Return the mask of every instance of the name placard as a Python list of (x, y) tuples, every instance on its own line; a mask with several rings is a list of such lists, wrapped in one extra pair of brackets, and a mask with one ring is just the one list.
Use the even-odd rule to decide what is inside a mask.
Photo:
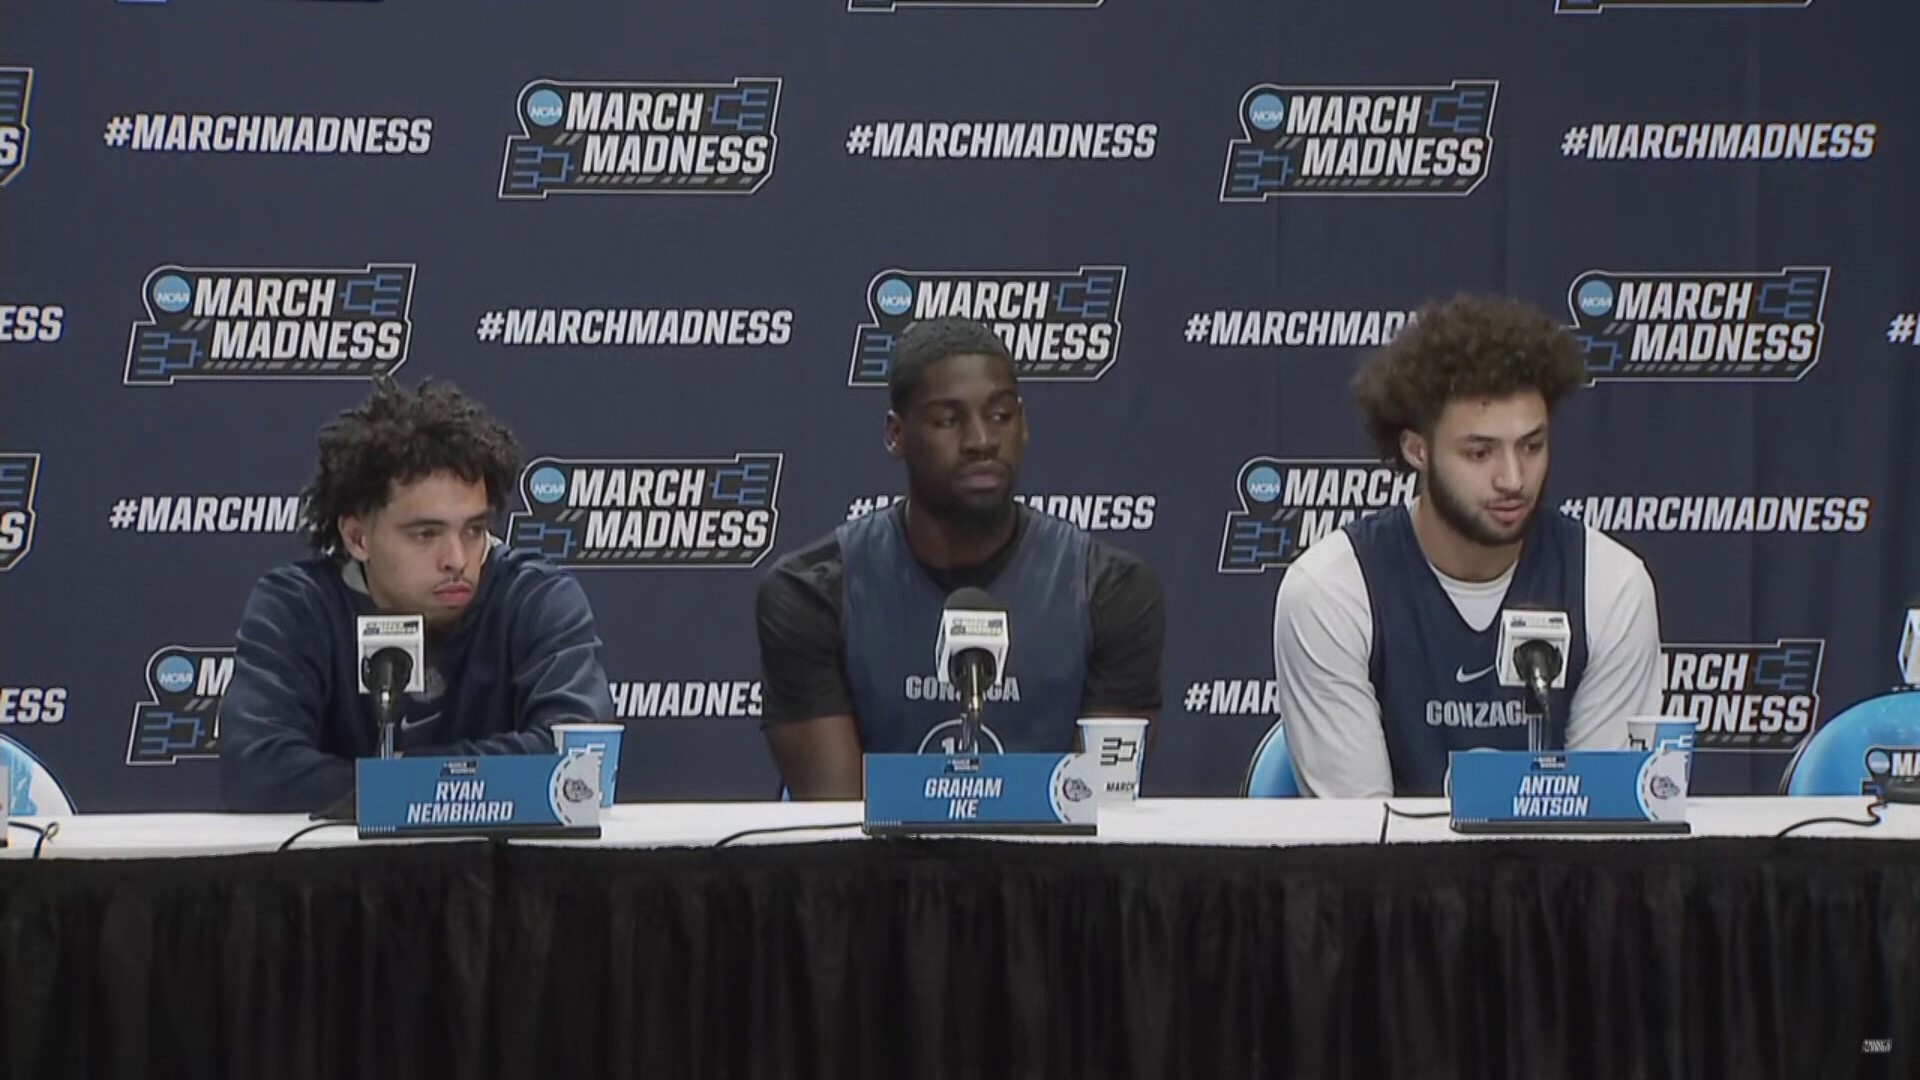
[(1535, 753), (1523, 751), (1458, 751), (1451, 753), (1451, 827), (1458, 832), (1550, 832), (1689, 833), (1686, 817), (1687, 758), (1685, 752), (1663, 747), (1653, 750), (1573, 751)]
[(1097, 802), (1096, 765), (1081, 754), (1013, 754), (970, 755), (868, 754), (864, 758), (865, 830), (869, 833), (1053, 833), (1090, 835), (1096, 831)]
[(599, 762), (594, 756), (575, 752), (567, 755), (493, 755), (469, 757), (409, 757), (359, 760), (356, 764), (356, 814), (361, 837), (375, 837), (425, 833), (440, 835), (559, 835), (595, 838), (599, 837)]

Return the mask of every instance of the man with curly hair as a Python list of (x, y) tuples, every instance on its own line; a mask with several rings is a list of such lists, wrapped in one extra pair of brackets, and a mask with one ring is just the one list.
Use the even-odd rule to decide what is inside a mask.
[(1545, 506), (1550, 419), (1561, 400), (1584, 381), (1584, 359), (1576, 342), (1547, 315), (1515, 301), (1464, 296), (1426, 308), (1390, 345), (1369, 359), (1352, 384), (1368, 433), (1386, 462), (1419, 475), (1414, 502), (1363, 517), (1312, 545), (1286, 572), (1276, 597), (1273, 644), (1282, 716), (1297, 778), (1304, 793), (1321, 797), (1368, 798), (1441, 794), (1451, 751), (1470, 748), (1527, 749), (1521, 689), (1498, 686), (1495, 669), (1499, 611), (1527, 606), (1569, 613), (1573, 630), (1564, 690), (1553, 691), (1551, 706), (1569, 749), (1624, 749), (1627, 717), (1661, 712), (1660, 633), (1654, 584), (1641, 559), (1619, 542)]
[(421, 614), (426, 622), (425, 693), (413, 696), (395, 728), (397, 752), (461, 755), (552, 752), (555, 722), (607, 720), (614, 712), (592, 611), (577, 581), (533, 552), (510, 550), (490, 532), (522, 463), (514, 435), (453, 386), (428, 381), (411, 394), (382, 376), (365, 403), (341, 413), (320, 431), (318, 469), (304, 491), (304, 527), (315, 556), (268, 572), (248, 598), (239, 626), (233, 676), (220, 710), (221, 782), (229, 808), (256, 811), (307, 811), (333, 806), (354, 789), (354, 760), (378, 753), (373, 705), (356, 687), (355, 619), (371, 614)]

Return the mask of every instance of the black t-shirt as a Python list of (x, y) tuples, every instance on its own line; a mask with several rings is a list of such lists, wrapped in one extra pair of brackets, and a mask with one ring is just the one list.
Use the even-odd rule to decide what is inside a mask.
[[(843, 596), (841, 551), (835, 534), (782, 557), (760, 584), (756, 602), (763, 677), (763, 724), (855, 712), (845, 677), (840, 627)], [(1158, 711), (1161, 703), (1161, 665), (1164, 637), (1164, 604), (1157, 576), (1139, 557), (1095, 539), (1090, 546), (1087, 571), (1092, 641), (1082, 705), (1085, 713)], [(944, 593), (965, 587), (987, 588), (1014, 555), (1032, 511), (1018, 505), (1015, 536), (989, 560), (972, 567), (943, 570), (921, 564), (921, 568)]]

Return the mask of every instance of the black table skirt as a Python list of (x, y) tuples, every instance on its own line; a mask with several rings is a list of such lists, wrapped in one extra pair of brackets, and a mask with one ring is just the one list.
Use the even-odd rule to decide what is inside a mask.
[(1528, 1077), (1920, 1077), (1920, 843), (1799, 839), (1476, 843), (1291, 849), (1227, 849), (904, 840), (710, 850), (619, 851), (462, 842), (182, 860), (0, 862), (0, 1066), (9, 1077), (453, 1078), (516, 1077), (1091, 1077)]

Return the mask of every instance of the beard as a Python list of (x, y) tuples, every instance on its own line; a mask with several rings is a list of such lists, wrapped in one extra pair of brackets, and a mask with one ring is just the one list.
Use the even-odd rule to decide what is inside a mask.
[(961, 534), (979, 536), (990, 535), (1008, 523), (1014, 512), (1014, 502), (1010, 488), (1004, 496), (996, 496), (984, 501), (972, 501), (956, 497), (949, 493), (943, 493), (930, 499), (915, 497), (934, 516)]
[(1457, 533), (1472, 542), (1489, 547), (1502, 547), (1519, 541), (1531, 531), (1542, 509), (1543, 501), (1536, 497), (1527, 515), (1508, 533), (1503, 533), (1492, 524), (1479, 516), (1465, 498), (1444, 479), (1436, 462), (1431, 465), (1425, 478), (1426, 492), (1441, 520)]
[(910, 477), (910, 498), (933, 517), (962, 535), (977, 536), (990, 535), (1002, 528), (1011, 520), (1015, 511), (1013, 488), (1018, 476), (1010, 475), (1008, 484), (1003, 493), (985, 494), (970, 498), (959, 494), (946, 482), (920, 482), (922, 478)]

